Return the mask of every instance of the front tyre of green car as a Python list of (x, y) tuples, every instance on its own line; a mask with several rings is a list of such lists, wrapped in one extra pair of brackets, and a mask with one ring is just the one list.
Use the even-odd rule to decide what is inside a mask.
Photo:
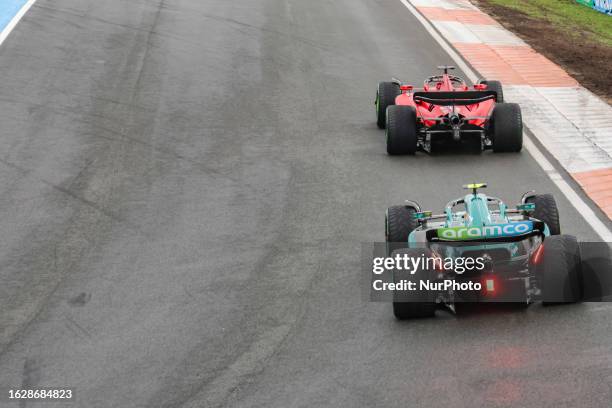
[(399, 206), (392, 206), (387, 209), (385, 220), (385, 235), (387, 247), (387, 255), (398, 249), (406, 248), (408, 243), (408, 239), (411, 232), (419, 226), (414, 216), (417, 210), (409, 206), (401, 205)]
[(549, 229), (550, 235), (560, 235), (561, 232), (559, 212), (553, 195), (549, 194), (538, 194), (527, 198), (526, 202), (535, 204), (535, 210), (530, 216), (545, 223)]

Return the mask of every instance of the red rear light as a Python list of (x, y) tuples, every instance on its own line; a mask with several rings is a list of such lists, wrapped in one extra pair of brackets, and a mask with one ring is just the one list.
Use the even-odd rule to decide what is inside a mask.
[(495, 296), (499, 294), (500, 288), (499, 282), (497, 278), (493, 275), (489, 275), (481, 278), (481, 284), (482, 288), (481, 290), (485, 296)]
[(544, 249), (544, 245), (540, 245), (534, 252), (531, 257), (531, 264), (534, 265), (538, 265), (541, 263), (543, 256)]
[(487, 89), (487, 85), (485, 84), (475, 84), (474, 87), (474, 89), (479, 90), (485, 90)]
[(400, 88), (401, 91), (411, 91), (413, 88), (413, 86), (411, 85), (401, 85)]

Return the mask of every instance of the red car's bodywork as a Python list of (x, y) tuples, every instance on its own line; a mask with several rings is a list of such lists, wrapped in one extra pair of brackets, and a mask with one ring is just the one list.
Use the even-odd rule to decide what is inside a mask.
[(503, 97), (503, 89), (500, 81), (483, 79), (473, 86), (469, 86), (462, 78), (449, 74), (454, 67), (450, 66), (438, 66), (444, 74), (431, 76), (425, 80), (423, 87), (419, 89), (394, 78), (392, 82), (379, 82), (375, 102), (378, 128), (386, 129), (387, 151), (390, 155), (414, 154), (419, 150), (431, 153), (444, 145), (465, 147), (478, 152), (491, 149), (495, 152), (519, 152), (522, 148), (523, 129), (520, 107), (517, 103), (505, 103)]
[[(426, 128), (430, 128), (438, 124), (447, 123), (447, 119), (454, 114), (461, 118), (463, 123), (483, 128), (490, 117), (495, 106), (495, 98), (491, 98), (472, 104), (463, 105), (461, 97), (457, 95), (453, 96), (453, 101), (449, 100), (445, 104), (433, 103), (427, 102), (419, 98), (415, 99), (415, 94), (418, 95), (420, 90), (416, 92), (411, 85), (400, 85), (402, 92), (395, 100), (395, 105), (406, 105), (414, 107), (416, 110), (419, 123)], [(476, 84), (470, 89), (462, 79), (445, 73), (445, 74), (428, 78), (425, 82), (422, 91), (429, 94), (439, 92), (440, 94), (452, 92), (465, 92), (466, 97), (474, 95), (468, 91), (474, 91), (478, 92), (487, 90), (487, 85), (483, 84)]]

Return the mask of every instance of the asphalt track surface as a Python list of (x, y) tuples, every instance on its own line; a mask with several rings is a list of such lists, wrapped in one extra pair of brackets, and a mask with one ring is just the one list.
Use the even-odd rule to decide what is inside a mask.
[[(429, 407), (440, 406), (607, 407), (612, 396), (612, 323), (608, 304), (587, 304), (550, 308), (533, 305), (528, 311), (454, 316), (441, 312), (433, 319), (401, 323), (393, 320), (390, 305), (364, 302), (359, 275), (361, 243), (384, 240), (384, 209), (409, 197), (434, 210), (462, 192), (464, 182), (487, 181), (491, 192), (514, 204), (526, 189), (556, 194), (565, 231), (585, 240), (597, 238), (527, 152), (506, 155), (454, 153), (395, 158), (386, 156), (383, 133), (375, 127), (373, 105), (376, 82), (393, 76), (419, 81), (450, 60), (399, 1), (349, 0), (207, 0), (147, 1), (39, 0), (0, 49), (0, 119), (3, 150), (0, 155), (0, 386), (8, 388), (71, 387), (77, 396), (72, 405), (47, 403), (32, 406), (129, 407)], [(31, 406), (1, 400), (0, 406)]]

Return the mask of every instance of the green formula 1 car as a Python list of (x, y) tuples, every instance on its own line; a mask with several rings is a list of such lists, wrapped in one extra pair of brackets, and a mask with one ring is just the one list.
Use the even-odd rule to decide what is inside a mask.
[[(464, 186), (470, 193), (447, 204), (443, 214), (436, 215), (422, 209), (416, 202), (408, 201), (403, 205), (391, 207), (386, 212), (387, 257), (407, 256), (413, 258), (440, 260), (442, 262), (423, 262), (420, 267), (409, 272), (405, 270), (392, 270), (394, 284), (406, 281), (418, 282), (422, 285), (415, 290), (395, 290), (393, 294), (393, 308), (395, 316), (399, 319), (433, 316), (437, 307), (445, 306), (454, 311), (461, 302), (509, 302), (526, 306), (539, 299), (547, 304), (579, 302), (582, 297), (582, 281), (580, 248), (574, 236), (560, 234), (559, 216), (554, 197), (549, 194), (525, 193), (516, 208), (509, 208), (502, 200), (477, 192), (487, 184), (479, 183)], [(473, 269), (457, 268), (458, 262), (445, 263), (441, 260), (461, 260), (472, 259)]]

